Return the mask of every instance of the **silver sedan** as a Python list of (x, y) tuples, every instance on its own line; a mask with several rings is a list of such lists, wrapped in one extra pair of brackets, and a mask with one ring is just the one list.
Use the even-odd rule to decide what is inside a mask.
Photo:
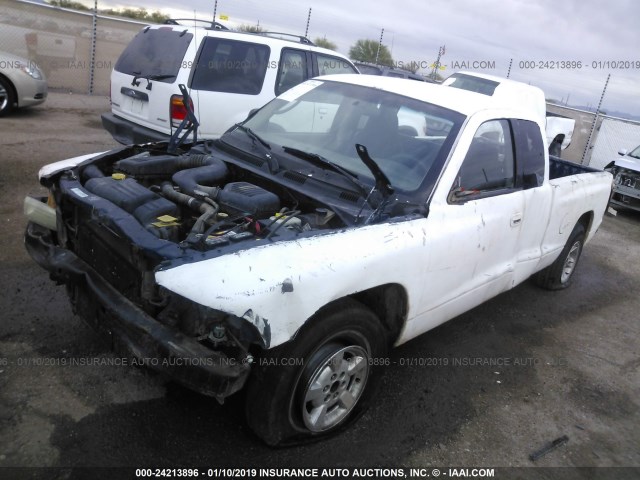
[(44, 74), (34, 62), (15, 55), (0, 51), (0, 117), (6, 115), (14, 109), (20, 107), (25, 107), (39, 104), (45, 101), (47, 94), (47, 82)]

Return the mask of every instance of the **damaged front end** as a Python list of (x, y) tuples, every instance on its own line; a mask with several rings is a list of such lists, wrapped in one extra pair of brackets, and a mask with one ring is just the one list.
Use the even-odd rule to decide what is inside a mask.
[(240, 319), (202, 306), (162, 289), (156, 296), (157, 305), (147, 302), (145, 307), (130, 300), (78, 255), (55, 244), (55, 232), (30, 221), (25, 237), (26, 248), (37, 263), (49, 271), (52, 279), (66, 285), (74, 312), (110, 340), (113, 350), (135, 357), (138, 363), (165, 374), (182, 384), (203, 394), (216, 397), (220, 401), (242, 388), (249, 373), (252, 360), (249, 350), (252, 345), (264, 345), (262, 338), (252, 325)]
[[(170, 155), (163, 144), (122, 148), (42, 176), (41, 183), (51, 191), (48, 199), (27, 197), (24, 210), (30, 220), (24, 240), (29, 253), (58, 283), (65, 284), (75, 312), (91, 325), (111, 339), (115, 349), (129, 352), (144, 364), (195, 390), (221, 400), (242, 388), (251, 367), (252, 351), (270, 348), (270, 326), (250, 310), (240, 317), (201, 305), (159, 285), (156, 278), (157, 271), (180, 265), (185, 265), (279, 241), (312, 235), (346, 225), (331, 208), (277, 184), (261, 181), (262, 176), (224, 161), (201, 145)], [(207, 278), (192, 278), (194, 289)], [(220, 277), (233, 272), (215, 272)]]
[(640, 171), (629, 169), (612, 162), (605, 167), (605, 170), (610, 172), (613, 176), (613, 192), (610, 203), (619, 206), (635, 210), (640, 212)]

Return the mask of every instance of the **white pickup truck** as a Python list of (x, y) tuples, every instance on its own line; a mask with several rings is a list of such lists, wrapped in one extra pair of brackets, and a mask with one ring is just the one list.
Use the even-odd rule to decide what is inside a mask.
[[(104, 153), (75, 158), (42, 167), (39, 181), (51, 191), (48, 199), (26, 198), (25, 208), (29, 221), (25, 241), (30, 255), (67, 289), (76, 312), (141, 362), (198, 391), (221, 400), (245, 387), (248, 425), (269, 444), (277, 445), (337, 432), (369, 405), (388, 351), (532, 277), (543, 287), (560, 290), (571, 283), (582, 248), (598, 229), (611, 192), (611, 174), (549, 158), (544, 137), (544, 96), (539, 89), (510, 81), (501, 82), (499, 98), (440, 85), (364, 75), (335, 75), (309, 80), (289, 90), (216, 140), (186, 145), (175, 135), (171, 142), (128, 146)], [(410, 134), (399, 128), (399, 116), (421, 116), (438, 130)], [(320, 129), (313, 119), (325, 115)]]

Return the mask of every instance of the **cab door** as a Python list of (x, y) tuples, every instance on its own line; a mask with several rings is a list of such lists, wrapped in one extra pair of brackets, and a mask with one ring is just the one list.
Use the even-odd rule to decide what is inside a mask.
[(551, 214), (553, 193), (552, 188), (548, 181), (546, 169), (546, 150), (542, 135), (541, 126), (532, 121), (516, 119), (511, 121), (515, 142), (516, 164), (518, 172), (517, 181), (523, 192), (524, 210), (515, 268), (515, 282), (519, 283), (529, 277), (536, 271), (540, 260), (543, 255), (542, 245)]
[[(506, 290), (513, 285), (514, 268), (523, 221), (524, 206), (522, 189), (517, 185), (513, 138), (510, 122), (506, 119), (494, 119), (483, 122), (476, 128), (463, 160), (454, 177), (449, 175), (447, 180), (443, 177), (430, 206), (427, 229), (430, 254), (426, 263), (428, 284), (424, 286), (422, 302), (422, 314), (430, 312), (433, 322), (437, 324), (465, 311)], [(458, 148), (465, 148), (459, 143)]]

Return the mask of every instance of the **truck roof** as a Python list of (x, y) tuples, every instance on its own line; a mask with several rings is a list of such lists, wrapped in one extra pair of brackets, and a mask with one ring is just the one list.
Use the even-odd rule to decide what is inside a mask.
[(522, 109), (528, 110), (537, 115), (544, 126), (546, 119), (546, 102), (544, 94), (542, 90), (538, 88), (522, 82), (496, 76), (473, 72), (460, 71), (453, 74), (443, 81), (442, 85), (469, 91), (473, 91), (491, 97), (503, 105), (512, 107), (516, 105)]
[(410, 82), (404, 79), (380, 76), (342, 74), (322, 77), (317, 78), (377, 88), (441, 106), (468, 116), (480, 111), (490, 109), (506, 109), (522, 113), (526, 117), (536, 117), (544, 127), (546, 107), (543, 91), (538, 88), (520, 82), (492, 77), (499, 80), (508, 82), (500, 85), (500, 90), (496, 89), (497, 94), (489, 95), (459, 88), (454, 88), (440, 84), (434, 84), (423, 82)]
[[(241, 41), (250, 42), (257, 42), (269, 45), (290, 46), (295, 43), (301, 48), (309, 48), (320, 53), (324, 53), (334, 57), (338, 56), (347, 59), (344, 54), (318, 46), (304, 37), (281, 32), (246, 32), (228, 29), (208, 28), (198, 24), (193, 24), (189, 25), (174, 23), (165, 24), (148, 25), (144, 28), (155, 29), (172, 29), (178, 31), (185, 31), (194, 34), (195, 37), (202, 36), (214, 36), (222, 38), (229, 38)], [(180, 20), (186, 22), (190, 20)]]

